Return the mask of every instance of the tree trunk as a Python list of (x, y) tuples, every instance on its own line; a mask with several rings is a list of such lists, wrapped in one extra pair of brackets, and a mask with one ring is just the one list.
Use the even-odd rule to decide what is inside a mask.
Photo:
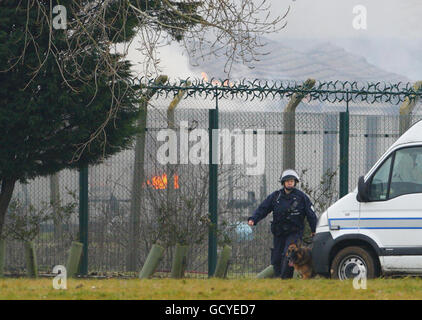
[(135, 152), (134, 171), (131, 195), (130, 224), (129, 235), (130, 233), (129, 246), (129, 253), (127, 261), (127, 271), (135, 271), (137, 268), (137, 263), (139, 251), (140, 223), (140, 216), (142, 208), (143, 193), (142, 186), (145, 180), (144, 162), (145, 148), (145, 134), (147, 111), (147, 107), (146, 104), (142, 106), (141, 119), (137, 122), (142, 131), (136, 138)]
[(33, 241), (25, 241), (25, 256), (27, 272), (27, 276), (31, 278), (37, 278), (38, 276), (38, 270), (37, 259), (36, 250)]
[(0, 201), (0, 238), (2, 237), (3, 229), (5, 221), (5, 219), (8, 207), (12, 197), (16, 181), (16, 179), (12, 178), (2, 178), (1, 182)]

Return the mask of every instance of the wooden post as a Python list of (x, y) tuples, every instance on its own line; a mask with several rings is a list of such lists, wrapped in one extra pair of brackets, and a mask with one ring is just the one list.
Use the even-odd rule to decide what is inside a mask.
[[(283, 170), (290, 168), (291, 169), (295, 169), (295, 133), (296, 129), (295, 122), (295, 112), (296, 108), (305, 96), (305, 93), (298, 92), (293, 94), (288, 104), (284, 110), (283, 115), (283, 130), (285, 133), (283, 136)], [(308, 90), (312, 88), (315, 84), (315, 79), (307, 79), (301, 88)]]
[[(170, 104), (167, 110), (167, 125), (168, 129), (172, 129), (173, 130), (177, 128), (175, 121), (175, 110), (177, 106), (180, 102), (187, 90), (180, 89), (177, 94), (173, 99)], [(174, 179), (174, 172), (177, 166), (173, 164), (168, 164), (167, 167), (167, 189), (168, 201), (173, 201)], [(191, 82), (187, 80), (185, 86), (190, 86)]]
[[(167, 202), (166, 207), (167, 213), (166, 213), (169, 217), (171, 223), (175, 225), (179, 224), (179, 213), (177, 209), (177, 205), (178, 197), (176, 197), (176, 185), (178, 181), (174, 179), (178, 169), (178, 164), (168, 163), (166, 166), (167, 183), (166, 190), (166, 200)], [(180, 89), (169, 105), (167, 112), (167, 128), (170, 130), (177, 130), (178, 126), (176, 126), (175, 121), (175, 110), (177, 106), (183, 98), (187, 90)], [(184, 85), (185, 87), (191, 85), (191, 81), (187, 81)], [(176, 247), (179, 246), (179, 250), (181, 250), (179, 243)], [(177, 141), (173, 142), (177, 145)], [(180, 239), (176, 239), (176, 241), (180, 241)], [(174, 276), (179, 277), (178, 274)], [(170, 140), (169, 143), (173, 143)], [(181, 270), (176, 271), (180, 272)]]
[[(404, 101), (401, 105), (399, 111), (399, 118), (400, 116), (399, 125), (399, 131), (400, 137), (410, 126), (410, 117), (417, 102), (419, 98), (418, 96), (414, 97), (414, 96), (410, 98), (406, 97)], [(418, 81), (413, 85), (413, 89), (416, 91), (420, 90), (422, 87), (422, 81)]]

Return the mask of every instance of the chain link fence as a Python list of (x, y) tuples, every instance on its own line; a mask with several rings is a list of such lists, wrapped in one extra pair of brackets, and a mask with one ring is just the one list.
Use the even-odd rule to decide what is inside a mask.
[[(228, 277), (251, 277), (269, 265), (272, 240), (269, 216), (250, 231), (246, 221), (262, 200), (280, 187), (279, 179), (287, 152), (294, 155), (295, 167), (302, 180), (299, 187), (310, 195), (319, 214), (340, 197), (341, 166), (340, 153), (340, 113), (347, 111), (348, 127), (348, 147), (347, 187), (350, 192), (356, 187), (358, 177), (365, 174), (377, 160), (400, 135), (399, 104), (416, 93), (408, 85), (393, 91), (367, 85), (356, 90), (340, 88), (318, 84), (312, 89), (304, 91), (299, 85), (279, 86), (249, 86), (243, 84), (235, 86), (192, 86), (174, 110), (174, 114), (167, 111), (176, 93), (186, 87), (167, 84), (159, 88), (156, 96), (149, 102), (142, 160), (135, 156), (136, 140), (132, 148), (105, 160), (102, 164), (88, 167), (89, 220), (88, 227), (88, 270), (90, 275), (136, 276), (142, 267), (153, 244), (158, 243), (165, 247), (165, 252), (157, 270), (165, 275), (170, 272), (175, 244), (181, 243), (189, 246), (186, 271), (186, 276), (207, 277), (209, 273), (210, 241), (210, 188), (217, 188), (218, 202), (211, 204), (217, 207), (217, 250), (227, 243), (233, 248)], [(41, 177), (17, 186), (13, 197), (15, 205), (9, 209), (7, 221), (10, 230), (6, 247), (5, 272), (13, 275), (25, 273), (23, 241), (34, 239), (40, 272), (49, 273), (55, 265), (65, 264), (71, 241), (79, 239), (79, 172), (65, 170), (53, 177)], [(210, 186), (210, 149), (213, 145), (210, 127), (210, 110), (217, 110), (221, 160), (217, 165), (217, 184)], [(294, 133), (286, 130), (283, 112), (294, 94), (304, 94), (294, 116), (295, 128)], [(22, 216), (29, 218), (49, 210), (56, 219), (39, 220), (31, 235), (19, 232), (19, 228), (28, 229), (28, 225), (16, 225), (16, 217)], [(411, 115), (407, 116), (412, 124), (421, 119), (422, 111), (418, 102)], [(291, 149), (283, 149), (287, 136), (293, 134), (295, 139)], [(141, 185), (139, 193), (134, 193), (135, 182)], [(54, 200), (60, 202), (59, 206), (48, 205)], [(142, 176), (135, 168), (141, 168)]]

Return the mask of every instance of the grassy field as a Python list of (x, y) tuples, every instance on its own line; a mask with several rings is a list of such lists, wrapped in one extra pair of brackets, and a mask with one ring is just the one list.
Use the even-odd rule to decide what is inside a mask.
[(41, 300), (48, 299), (122, 299), (129, 300), (138, 299), (167, 300), (195, 300), (222, 299), (247, 300), (251, 299), (262, 300), (299, 299), (422, 299), (422, 279), (416, 278), (403, 278), (399, 279), (379, 279), (367, 281), (367, 289), (354, 290), (352, 281), (339, 281), (323, 279), (307, 280), (301, 280), (295, 279), (291, 280), (267, 279), (263, 280), (251, 279), (232, 280), (212, 279), (151, 279), (147, 280), (129, 279), (82, 280), (70, 278), (67, 282), (67, 290), (57, 290), (52, 287), (52, 279), (0, 279), (0, 299), (37, 299)]

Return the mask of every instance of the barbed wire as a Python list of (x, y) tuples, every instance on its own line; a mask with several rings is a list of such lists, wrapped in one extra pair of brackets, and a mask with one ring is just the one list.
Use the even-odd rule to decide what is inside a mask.
[(264, 100), (264, 99), (289, 98), (294, 94), (301, 94), (307, 97), (309, 101), (316, 101), (333, 103), (344, 102), (365, 102), (370, 104), (377, 103), (385, 103), (398, 104), (402, 102), (407, 98), (414, 99), (422, 97), (422, 88), (416, 91), (411, 83), (368, 82), (350, 81), (316, 81), (314, 86), (310, 89), (304, 88), (304, 81), (285, 80), (277, 81), (261, 80), (257, 79), (251, 80), (244, 79), (238, 81), (215, 79), (208, 80), (187, 78), (174, 81), (167, 80), (165, 83), (159, 84), (154, 83), (155, 79), (143, 78), (137, 78), (133, 80), (135, 86), (138, 85), (143, 89), (152, 89), (156, 90), (156, 98), (163, 97), (173, 97), (181, 90), (185, 90), (185, 98), (197, 97), (208, 98), (242, 99), (250, 101), (255, 99)]

